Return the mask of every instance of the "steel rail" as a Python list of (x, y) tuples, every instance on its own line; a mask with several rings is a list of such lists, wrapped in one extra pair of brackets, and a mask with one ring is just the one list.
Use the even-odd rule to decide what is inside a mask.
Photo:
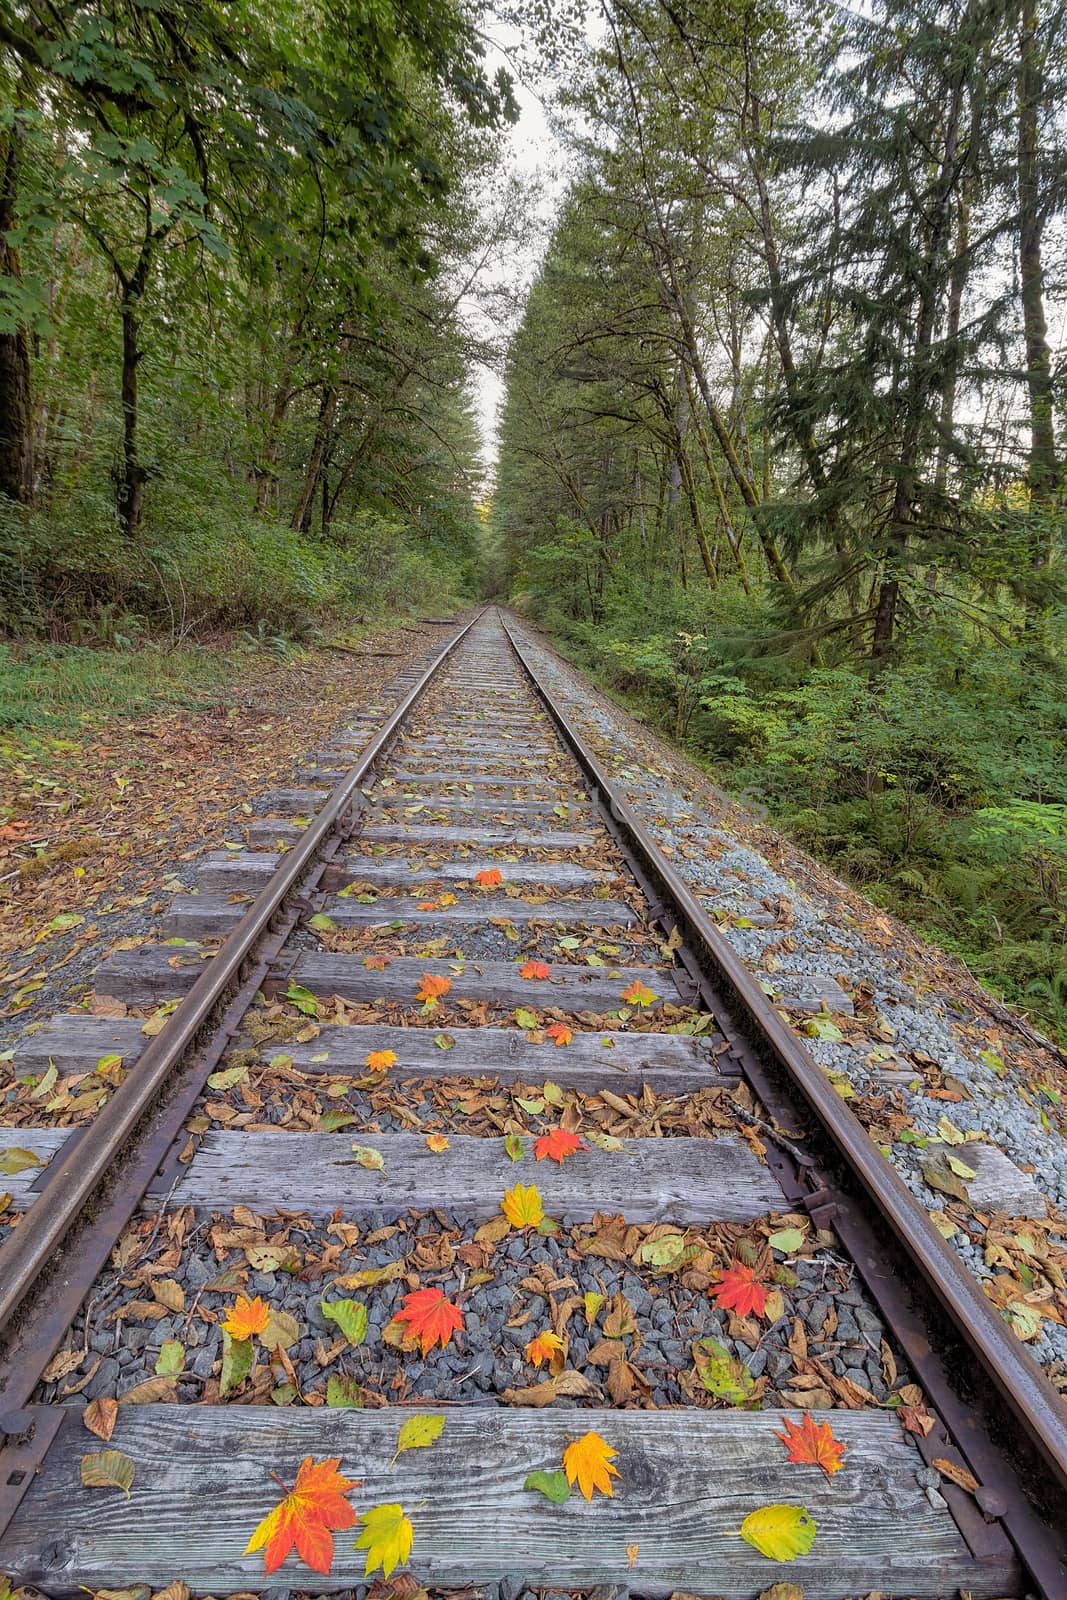
[[(597, 799), (650, 876), (681, 927), (688, 948), (707, 963), (744, 1016), (747, 1029), (763, 1056), (769, 1055), (814, 1114), (822, 1130), (920, 1278), (923, 1293), (932, 1298), (974, 1356), (1022, 1430), (1023, 1437), (1062, 1496), (1067, 1490), (1067, 1411), (1015, 1337), (1009, 1333), (967, 1268), (929, 1221), (928, 1216), (840, 1098), (809, 1052), (789, 1027), (660, 848), (650, 830), (620, 794), (615, 783), (543, 681), (506, 618), (500, 619), (519, 661), (564, 740), (597, 793)], [(1047, 1594), (1061, 1600), (1067, 1593), (1067, 1578), (1061, 1548), (1049, 1543), (1029, 1562)], [(1032, 1521), (1015, 1540), (1025, 1561), (1027, 1540), (1033, 1543), (1050, 1531)], [(958, 1439), (966, 1453), (969, 1440)]]
[(172, 1016), (149, 1043), (132, 1070), (94, 1120), (76, 1140), (66, 1142), (49, 1165), (48, 1182), (21, 1225), (0, 1246), (0, 1332), (8, 1327), (29, 1291), (109, 1173), (117, 1154), (132, 1136), (173, 1071), (206, 1028), (288, 896), (298, 884), (375, 763), (390, 746), (400, 728), (433, 679), (484, 612), (484, 608), (443, 646), (435, 659), (361, 752), (358, 761), (331, 791), (328, 799), (227, 937)]

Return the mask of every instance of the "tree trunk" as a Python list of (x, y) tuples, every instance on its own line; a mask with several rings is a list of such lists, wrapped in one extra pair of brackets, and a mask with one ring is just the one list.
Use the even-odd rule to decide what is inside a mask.
[(940, 415), (941, 438), (938, 449), (935, 488), (942, 495), (946, 490), (950, 444), (954, 427), (959, 358), (957, 346), (961, 319), (962, 303), (969, 266), (969, 234), (970, 212), (969, 198), (965, 192), (960, 199), (957, 211), (958, 217), (955, 255), (950, 282), (945, 335), (947, 349)]
[[(26, 328), (21, 325), (9, 333), (0, 333), (0, 491), (16, 502), (29, 504), (32, 497), (31, 405), (29, 340)], [(0, 274), (21, 281), (21, 265), (18, 248), (7, 242), (7, 233), (15, 227), (20, 153), (21, 125), (16, 115), (8, 134), (0, 174)]]
[(123, 444), (122, 473), (119, 481), (117, 498), (119, 511), (127, 538), (132, 539), (136, 536), (142, 515), (144, 483), (147, 475), (140, 461), (138, 451), (138, 369), (142, 353), (139, 347), (140, 315), (140, 287), (130, 282), (123, 286), (121, 305), (122, 351), (121, 402), (123, 417)]
[(325, 456), (337, 402), (338, 392), (333, 385), (324, 387), (321, 399), (315, 436), (301, 494), (293, 513), (290, 524), (292, 529), (306, 534), (310, 526), (314, 495)]
[[(1044, 214), (1039, 187), (1038, 124), (1044, 89), (1037, 33), (1037, 0), (1021, 0), (1018, 87), (1018, 173), (1020, 292), (1026, 353), (1030, 436), (1028, 480), (1031, 505), (1048, 506), (1056, 498), (1059, 482), (1053, 415), (1051, 365), (1045, 309), (1042, 254)], [(1034, 565), (1046, 566), (1050, 551), (1050, 535), (1042, 538)]]

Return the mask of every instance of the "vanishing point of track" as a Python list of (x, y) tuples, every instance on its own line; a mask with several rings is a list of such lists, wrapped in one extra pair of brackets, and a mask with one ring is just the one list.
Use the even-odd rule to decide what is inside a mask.
[[(0, 1571), (55, 1596), (181, 1577), (198, 1593), (261, 1587), (259, 1558), (241, 1557), (248, 1533), (274, 1501), (265, 1466), (292, 1471), (303, 1456), (338, 1456), (373, 1499), (418, 1503), (411, 1571), (420, 1583), (446, 1591), (519, 1573), (531, 1588), (750, 1596), (786, 1574), (812, 1599), (881, 1589), (905, 1596), (1067, 1594), (1067, 1418), (1035, 1367), (675, 871), (546, 687), (520, 626), (488, 609), (395, 686), (399, 700), (374, 729), (355, 722), (311, 780), (333, 788), (280, 791), (242, 849), (205, 858), (197, 893), (174, 902), (164, 932), (197, 943), (147, 945), (111, 956), (98, 972), (96, 990), (137, 1008), (181, 1000), (151, 1038), (136, 1016), (55, 1018), (18, 1056), (72, 1075), (114, 1050), (129, 1070), (85, 1128), (0, 1130), (49, 1156), (45, 1168), (5, 1181), (24, 1216), (0, 1248)], [(235, 1209), (350, 1222), (431, 1211), (446, 1229), (487, 1223), (513, 1182), (536, 1183), (563, 1233), (620, 1214), (632, 1228), (734, 1226), (799, 1215), (851, 1264), (935, 1424), (905, 1435), (891, 1408), (859, 1405), (828, 1411), (850, 1467), (831, 1482), (786, 1464), (774, 1432), (780, 1412), (651, 1403), (630, 1361), (623, 1391), (587, 1383), (543, 1409), (475, 1393), (420, 1402), (448, 1418), (440, 1444), (386, 1471), (402, 1411), (313, 1405), (130, 1405), (113, 1439), (138, 1463), (132, 1501), (80, 1488), (81, 1399), (41, 1400), (41, 1382), (129, 1224), (189, 1207), (202, 1219)], [(644, 1088), (675, 1100), (740, 1087), (755, 1140), (658, 1128), (655, 1137), (604, 1140), (559, 1166), (506, 1155), (503, 1139), (453, 1132), (439, 1155), (416, 1133), (367, 1134), (386, 1170), (356, 1165), (348, 1132), (216, 1130), (195, 1115), (209, 1078), (246, 1038), (250, 1009), (295, 995), (351, 1007), (347, 1025), (326, 1027), (284, 1058), (307, 1074), (359, 1081), (368, 1051), (394, 1051), (393, 1078), (559, 1086), (635, 1115)], [(614, 1499), (552, 1505), (522, 1486), (527, 1469), (556, 1465), (566, 1439), (592, 1427), (616, 1446), (621, 1477)], [(736, 1538), (740, 1519), (757, 1504), (805, 1503), (820, 1528), (811, 1553), (778, 1569)], [(320, 1592), (359, 1584), (363, 1558), (342, 1535), (328, 1580), (285, 1569), (287, 1580)], [(412, 999), (423, 973), (449, 978), (447, 1034)], [(973, 1486), (923, 1493), (915, 1469), (946, 1460)], [(542, 1286), (553, 1315), (580, 1250), (571, 1247)], [(622, 992), (637, 981), (655, 994), (646, 1009), (625, 1005)], [(572, 1029), (568, 1046), (546, 1042), (547, 1018)], [(547, 968), (522, 978), (515, 952)], [(667, 1032), (703, 1014), (714, 1026)], [(323, 949), (314, 927), (341, 934)]]

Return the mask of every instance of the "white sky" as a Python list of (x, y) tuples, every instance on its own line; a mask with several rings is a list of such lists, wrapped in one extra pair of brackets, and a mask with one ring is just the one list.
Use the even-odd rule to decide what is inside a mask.
[[(484, 272), (481, 285), (510, 290), (516, 303), (509, 325), (513, 327), (521, 304), (543, 258), (555, 213), (566, 186), (566, 153), (552, 131), (547, 113), (547, 98), (553, 87), (521, 81), (510, 51), (518, 36), (515, 30), (495, 21), (488, 31), (493, 44), (487, 52), (487, 66), (491, 74), (502, 64), (513, 76), (520, 119), (504, 136), (505, 157), (501, 176), (520, 182), (527, 211), (525, 236)], [(471, 383), (482, 439), (482, 458), (490, 479), (497, 457), (497, 423), (505, 392), (502, 373), (493, 366), (478, 363), (471, 373)], [(493, 317), (471, 297), (461, 307), (466, 322), (480, 335), (495, 338), (501, 345), (510, 328), (501, 307)]]

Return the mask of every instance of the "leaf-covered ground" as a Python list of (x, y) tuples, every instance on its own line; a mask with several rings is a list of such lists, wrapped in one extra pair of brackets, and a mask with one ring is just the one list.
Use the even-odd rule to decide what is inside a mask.
[(52, 739), (11, 737), (0, 755), (3, 800), (0, 815), (0, 990), (7, 1000), (0, 1014), (0, 1037), (10, 1037), (24, 1022), (47, 1016), (81, 992), (94, 965), (123, 937), (141, 937), (150, 917), (188, 883), (189, 867), (202, 852), (222, 844), (251, 813), (256, 794), (290, 780), (293, 764), (325, 739), (344, 718), (369, 705), (386, 682), (443, 637), (442, 627), (408, 623), (370, 632), (349, 650), (321, 648), (282, 661), (263, 653), (228, 658), (227, 673), (201, 709), (168, 707), (128, 716), (97, 718), (80, 734)]

